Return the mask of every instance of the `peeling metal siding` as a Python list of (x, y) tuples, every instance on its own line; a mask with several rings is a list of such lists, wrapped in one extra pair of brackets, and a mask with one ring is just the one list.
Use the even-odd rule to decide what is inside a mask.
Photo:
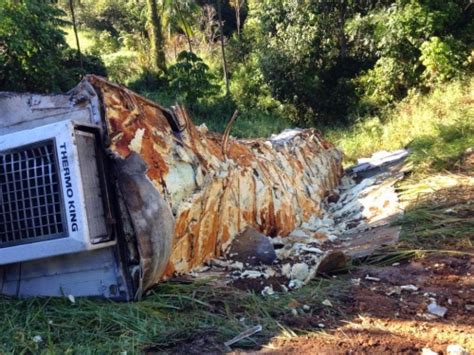
[[(118, 159), (125, 159), (133, 152), (137, 152), (148, 166), (146, 175), (168, 204), (175, 218), (171, 255), (162, 275), (143, 275), (144, 279), (168, 278), (175, 272), (187, 272), (213, 257), (221, 255), (235, 236), (249, 225), (269, 236), (286, 236), (298, 226), (313, 215), (321, 215), (321, 202), (325, 193), (338, 185), (343, 172), (341, 167), (342, 153), (312, 129), (302, 130), (268, 140), (230, 140), (224, 155), (221, 135), (209, 133), (201, 127), (194, 126), (184, 110), (179, 107), (174, 112), (178, 119), (185, 127), (179, 138), (175, 136), (164, 114), (164, 109), (124, 88), (111, 84), (97, 76), (89, 76), (85, 79), (93, 85), (101, 97), (110, 144), (109, 149)], [(153, 247), (153, 243), (146, 240), (147, 235), (137, 236), (140, 249)], [(151, 258), (155, 251), (151, 251), (146, 257)], [(144, 284), (151, 285), (145, 280)]]

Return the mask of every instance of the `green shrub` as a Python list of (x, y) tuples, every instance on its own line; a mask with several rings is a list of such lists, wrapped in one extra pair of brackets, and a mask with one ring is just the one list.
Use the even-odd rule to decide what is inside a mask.
[(461, 72), (463, 59), (459, 50), (455, 50), (460, 46), (451, 38), (443, 41), (438, 37), (431, 37), (429, 41), (425, 41), (420, 47), (421, 53), (420, 59), (425, 68), (422, 76), (428, 86), (432, 86), (444, 82), (453, 78)]
[(202, 59), (192, 52), (183, 51), (178, 54), (176, 63), (169, 67), (168, 71), (169, 85), (170, 89), (179, 101), (192, 105), (196, 103), (207, 96), (211, 96), (217, 93), (217, 88), (212, 82), (212, 77), (209, 72), (209, 67), (204, 63)]

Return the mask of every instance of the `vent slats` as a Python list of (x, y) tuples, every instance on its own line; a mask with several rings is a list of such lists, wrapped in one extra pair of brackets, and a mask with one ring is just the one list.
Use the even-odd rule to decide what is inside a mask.
[(63, 215), (63, 206), (56, 154), (55, 143), (51, 140), (42, 143), (19, 148), (6, 152), (0, 153), (0, 248), (19, 244), (36, 242), (42, 240), (63, 237), (66, 231)]

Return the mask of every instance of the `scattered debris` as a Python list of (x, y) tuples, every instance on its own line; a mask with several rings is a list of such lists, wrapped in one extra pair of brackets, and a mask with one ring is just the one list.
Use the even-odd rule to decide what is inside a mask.
[(239, 335), (224, 343), (225, 346), (229, 347), (234, 344), (241, 340), (251, 336), (259, 332), (263, 329), (261, 325), (257, 325), (257, 326), (250, 328), (247, 330), (239, 334)]
[(421, 352), (421, 355), (438, 355), (439, 353), (434, 351), (429, 348), (423, 348)]
[(451, 344), (447, 346), (447, 350), (446, 351), (447, 355), (469, 355), (469, 352), (466, 350), (461, 346), (457, 344)]
[(356, 279), (351, 279), (351, 284), (355, 286), (360, 286), (361, 279), (359, 278), (354, 278)]
[(390, 296), (395, 295), (400, 295), (401, 293), (401, 287), (397, 286), (396, 286), (389, 288), (389, 289), (386, 293), (386, 295)]
[[(242, 281), (246, 279), (259, 279), (260, 283), (247, 283), (250, 287), (263, 294), (268, 294), (267, 286), (272, 286), (273, 291), (284, 291), (297, 289), (312, 280), (316, 274), (329, 275), (346, 268), (349, 259), (368, 255), (380, 246), (395, 243), (398, 239), (400, 228), (389, 225), (401, 212), (397, 197), (393, 185), (404, 176), (395, 169), (391, 170), (380, 164), (380, 156), (375, 156), (377, 171), (372, 171), (364, 161), (365, 168), (359, 172), (364, 174), (364, 178), (357, 183), (357, 175), (352, 172), (342, 178), (341, 184), (328, 194), (334, 198), (322, 200), (320, 214), (313, 214), (287, 235), (278, 235), (271, 238), (251, 228), (247, 228), (234, 239), (223, 257), (211, 260), (208, 264), (211, 268), (209, 273), (218, 269), (226, 273), (226, 282), (231, 284), (246, 285)], [(389, 164), (401, 164), (399, 160), (392, 160), (384, 152), (384, 157)], [(416, 291), (414, 285), (405, 285), (399, 290)], [(380, 282), (380, 278), (368, 275), (364, 278), (369, 281)], [(397, 151), (395, 155), (406, 156)], [(361, 284), (359, 279), (356, 285)]]
[(410, 284), (408, 285), (404, 285), (400, 286), (401, 291), (402, 290), (411, 291), (418, 291), (418, 287), (414, 285)]
[(292, 279), (296, 279), (301, 281), (305, 281), (307, 278), (309, 274), (309, 267), (307, 264), (303, 263), (297, 263), (292, 266), (291, 270), (290, 275)]
[(272, 286), (265, 286), (265, 287), (261, 292), (262, 295), (265, 296), (269, 296), (274, 294), (275, 293)]
[(448, 309), (446, 307), (440, 306), (434, 301), (433, 302), (429, 304), (427, 308), (428, 312), (438, 317), (444, 317), (447, 312)]
[(37, 335), (33, 337), (32, 340), (35, 343), (39, 343), (43, 342), (43, 338), (39, 335)]
[(69, 296), (68, 294), (68, 300), (73, 304), (75, 304), (76, 303), (75, 298), (74, 296), (70, 294)]
[(288, 289), (292, 290), (300, 288), (305, 284), (300, 280), (295, 279), (290, 281), (288, 285)]
[(330, 300), (326, 299), (323, 301), (322, 300), (322, 304), (329, 307), (333, 307), (333, 305)]
[(380, 282), (381, 281), (380, 278), (369, 276), (371, 275), (366, 275), (365, 278), (365, 280), (377, 282)]

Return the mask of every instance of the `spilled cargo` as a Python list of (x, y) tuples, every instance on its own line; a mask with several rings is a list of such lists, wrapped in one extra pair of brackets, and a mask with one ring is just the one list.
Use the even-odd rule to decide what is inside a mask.
[[(122, 87), (95, 76), (88, 76), (67, 95), (46, 95), (0, 93), (0, 293), (16, 296), (97, 296), (125, 300), (140, 299), (145, 291), (157, 283), (179, 274), (189, 273), (228, 255), (239, 236), (252, 229), (270, 240), (272, 245), (281, 244), (303, 235), (317, 239), (317, 230), (309, 225), (328, 219), (327, 200), (340, 184), (343, 173), (341, 152), (314, 130), (289, 130), (269, 139), (238, 140), (208, 131), (205, 126), (196, 127), (183, 107), (164, 108)], [(310, 264), (283, 266), (290, 279), (303, 281), (310, 277), (323, 258), (313, 258)], [(320, 255), (317, 245), (300, 243), (298, 254)], [(276, 250), (276, 256), (284, 252)]]

